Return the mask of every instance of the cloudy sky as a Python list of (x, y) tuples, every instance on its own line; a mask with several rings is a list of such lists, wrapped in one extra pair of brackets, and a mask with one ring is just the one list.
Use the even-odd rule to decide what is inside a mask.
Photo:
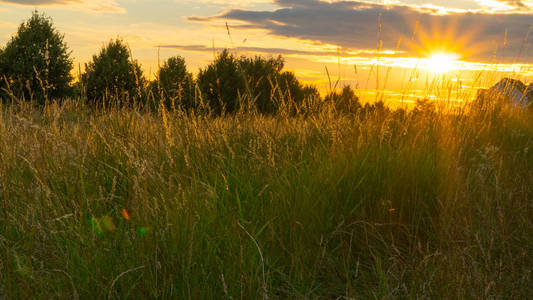
[(191, 71), (195, 72), (210, 61), (217, 50), (230, 47), (238, 55), (258, 54), (267, 56), (281, 54), (286, 58), (287, 67), (296, 72), (300, 79), (320, 85), (328, 83), (327, 74), (366, 89), (382, 84), (386, 88), (402, 88), (414, 78), (427, 85), (428, 79), (423, 79), (422, 73), (431, 69), (434, 74), (445, 72), (465, 84), (480, 85), (478, 73), (494, 81), (500, 76), (515, 75), (529, 82), (533, 57), (533, 49), (530, 45), (533, 39), (533, 0), (368, 0), (364, 1), (290, 0), (195, 0), (0, 0), (0, 45), (5, 44), (21, 22), (31, 15), (32, 10), (37, 9), (52, 17), (58, 29), (63, 33), (75, 59), (82, 67), (110, 38), (121, 37), (129, 43), (135, 56), (142, 64), (147, 74), (153, 74), (159, 62), (175, 54), (185, 57)]

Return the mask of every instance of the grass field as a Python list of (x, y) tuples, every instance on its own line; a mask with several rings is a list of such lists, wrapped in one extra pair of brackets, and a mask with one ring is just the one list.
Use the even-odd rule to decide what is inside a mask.
[(0, 298), (70, 298), (279, 299), (295, 298), (358, 299), (432, 298), (437, 299), (504, 298), (525, 299), (533, 296), (533, 112), (496, 106), (472, 109), (432, 109), (426, 106), (410, 111), (390, 111), (379, 108), (364, 110), (355, 115), (335, 113), (326, 108), (309, 114), (262, 116), (248, 112), (224, 117), (195, 116), (171, 111), (148, 112), (132, 109), (93, 110), (81, 104), (70, 102), (38, 109), (23, 105), (1, 105), (0, 114)]

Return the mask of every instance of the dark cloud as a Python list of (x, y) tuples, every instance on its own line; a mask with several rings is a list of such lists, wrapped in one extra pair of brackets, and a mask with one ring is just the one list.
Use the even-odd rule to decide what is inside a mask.
[[(343, 57), (350, 57), (373, 56), (375, 55), (375, 52), (365, 53), (351, 53), (342, 50), (338, 51), (313, 51), (299, 50), (280, 48), (252, 47), (239, 47), (234, 51), (243, 52), (249, 52), (265, 54), (278, 55), (302, 55), (325, 56), (331, 56), (340, 55)], [(161, 45), (157, 47), (172, 49), (176, 49), (188, 51), (199, 52), (220, 52), (224, 50), (224, 48), (214, 48), (202, 45)], [(395, 56), (392, 54), (388, 54), (386, 53), (382, 56)]]
[[(317, 0), (275, 0), (280, 9), (272, 11), (253, 11), (237, 9), (230, 10), (219, 15), (204, 18), (191, 16), (190, 21), (205, 22), (220, 20), (241, 21), (235, 27), (245, 29), (250, 28), (267, 30), (272, 35), (294, 38), (338, 45), (342, 47), (354, 49), (376, 49), (378, 37), (378, 18), (381, 24), (381, 37), (384, 49), (394, 49), (400, 39), (404, 40), (400, 49), (414, 53), (421, 52), (424, 48), (442, 45), (469, 55), (469, 59), (482, 60), (490, 60), (494, 55), (497, 45), (502, 46), (506, 35), (506, 47), (499, 47), (499, 55), (505, 56), (509, 60), (519, 60), (528, 61), (533, 59), (533, 55), (528, 53), (525, 40), (533, 20), (533, 15), (516, 13), (494, 14), (479, 12), (450, 12), (443, 15), (435, 8), (421, 8), (404, 5), (384, 5), (355, 1), (340, 1), (331, 3)], [(518, 0), (503, 0), (516, 6), (524, 4)]]

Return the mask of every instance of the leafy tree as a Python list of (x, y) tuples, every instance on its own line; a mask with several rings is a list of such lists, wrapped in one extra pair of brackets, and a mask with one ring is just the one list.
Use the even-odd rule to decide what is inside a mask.
[(333, 92), (326, 95), (325, 100), (327, 102), (332, 102), (336, 110), (340, 112), (351, 112), (351, 113), (355, 112), (361, 108), (361, 103), (360, 105), (359, 99), (352, 88), (349, 85), (345, 85), (339, 94), (339, 92)]
[(176, 56), (168, 59), (160, 69), (157, 75), (157, 79), (151, 83), (151, 90), (155, 98), (163, 99), (166, 106), (172, 107), (176, 104), (181, 106), (186, 109), (194, 108), (194, 91), (195, 87), (192, 74), (187, 71), (185, 61), (182, 57)]
[(231, 112), (237, 111), (240, 93), (245, 90), (245, 84), (243, 74), (239, 71), (238, 60), (225, 49), (217, 58), (216, 60), (205, 69), (201, 70), (198, 75), (197, 82), (202, 94), (203, 100), (207, 102), (214, 111), (219, 115), (222, 111)]
[(199, 73), (197, 82), (203, 97), (218, 114), (222, 111), (233, 112), (238, 109), (242, 101), (246, 99), (254, 103), (259, 112), (266, 113), (273, 113), (277, 111), (281, 103), (289, 100), (299, 104), (307, 97), (318, 95), (316, 89), (302, 85), (291, 72), (283, 72), (284, 62), (281, 57), (265, 59), (259, 56), (251, 58), (244, 57), (236, 58), (225, 49), (213, 63)]
[(283, 59), (281, 57), (265, 59), (259, 56), (253, 58), (241, 57), (238, 62), (240, 68), (244, 74), (245, 85), (246, 89), (241, 92), (248, 92), (251, 99), (255, 104), (259, 111), (265, 113), (271, 113), (276, 111), (279, 104), (276, 92), (277, 82), (284, 65)]
[(131, 59), (129, 50), (126, 44), (120, 39), (112, 40), (103, 47), (98, 55), (94, 55), (92, 61), (85, 65), (85, 73), (81, 76), (86, 90), (87, 97), (89, 101), (114, 100), (125, 102), (142, 99), (144, 91), (145, 81), (140, 66), (136, 60)]
[(285, 99), (289, 99), (298, 105), (302, 104), (304, 100), (317, 99), (320, 97), (318, 90), (314, 87), (309, 85), (304, 85), (298, 80), (293, 72), (283, 72), (279, 77), (278, 82), (281, 90), (284, 94)]
[[(0, 70), (7, 79), (10, 88), (17, 97), (32, 98), (43, 104), (46, 99), (58, 99), (68, 97), (73, 95), (71, 70), (73, 65), (68, 48), (64, 41), (64, 37), (55, 29), (51, 18), (34, 11), (31, 17), (20, 25), (17, 32), (8, 43), (0, 55)], [(5, 80), (2, 81), (5, 89)]]
[(2, 83), (4, 80), (5, 71), (4, 58), (3, 54), (4, 50), (1, 48), (0, 49), (0, 88), (2, 87)]

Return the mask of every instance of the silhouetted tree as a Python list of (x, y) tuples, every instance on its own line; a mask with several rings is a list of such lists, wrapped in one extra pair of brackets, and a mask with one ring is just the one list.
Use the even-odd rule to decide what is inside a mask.
[(98, 102), (104, 100), (117, 100), (122, 103), (132, 102), (136, 100), (142, 100), (144, 92), (145, 80), (140, 66), (136, 60), (131, 59), (129, 50), (126, 44), (120, 39), (112, 40), (103, 47), (98, 55), (94, 55), (92, 61), (86, 64), (85, 73), (81, 76), (85, 87), (88, 100)]
[(0, 47), (0, 89), (2, 86), (2, 82), (4, 81), (5, 69), (4, 57), (3, 52), (4, 52), (3, 48)]
[(313, 86), (308, 85), (304, 85), (298, 80), (293, 72), (285, 72), (279, 74), (277, 81), (286, 101), (291, 101), (297, 105), (301, 104), (306, 100), (319, 98), (320, 96), (318, 90)]
[(187, 71), (185, 60), (179, 56), (168, 58), (158, 72), (156, 80), (151, 83), (151, 89), (154, 98), (164, 101), (164, 104), (168, 107), (174, 107), (178, 105), (185, 109), (190, 109), (194, 108), (195, 86), (192, 74)]
[(207, 68), (200, 70), (197, 80), (197, 83), (201, 91), (203, 99), (213, 109), (215, 113), (219, 114), (223, 111), (231, 113), (235, 111), (238, 107), (238, 103), (240, 95), (245, 89), (244, 75), (240, 72), (237, 59), (225, 49)]
[(72, 68), (72, 62), (68, 48), (64, 41), (64, 37), (55, 29), (51, 18), (34, 11), (31, 17), (20, 25), (17, 32), (7, 44), (0, 56), (0, 70), (7, 79), (9, 87), (6, 86), (6, 81), (2, 79), (2, 87), (11, 89), (16, 97), (23, 97), (27, 99), (34, 99), (41, 103), (48, 99), (58, 99), (73, 96), (73, 89), (70, 84), (72, 80), (71, 72)]
[(327, 102), (331, 102), (334, 106), (337, 111), (342, 112), (348, 112), (353, 113), (357, 111), (361, 108), (361, 103), (360, 105), (359, 99), (352, 88), (348, 85), (345, 85), (339, 94), (339, 92), (333, 92), (326, 95), (325, 100)]
[(284, 62), (281, 57), (265, 59), (259, 56), (251, 58), (244, 57), (236, 58), (225, 49), (210, 66), (200, 71), (197, 82), (203, 97), (217, 113), (224, 111), (232, 113), (247, 101), (254, 104), (260, 113), (273, 113), (277, 111), (282, 103), (290, 102), (296, 104), (302, 103), (306, 97), (317, 96), (318, 92), (312, 87), (303, 86), (291, 72), (283, 72)]
[(248, 92), (249, 99), (253, 102), (258, 110), (263, 113), (271, 113), (277, 110), (278, 102), (276, 99), (275, 91), (277, 86), (277, 79), (284, 66), (284, 63), (281, 57), (265, 59), (259, 56), (252, 57), (254, 58), (241, 57), (238, 61), (239, 66), (244, 75), (245, 84), (246, 90), (241, 92)]

